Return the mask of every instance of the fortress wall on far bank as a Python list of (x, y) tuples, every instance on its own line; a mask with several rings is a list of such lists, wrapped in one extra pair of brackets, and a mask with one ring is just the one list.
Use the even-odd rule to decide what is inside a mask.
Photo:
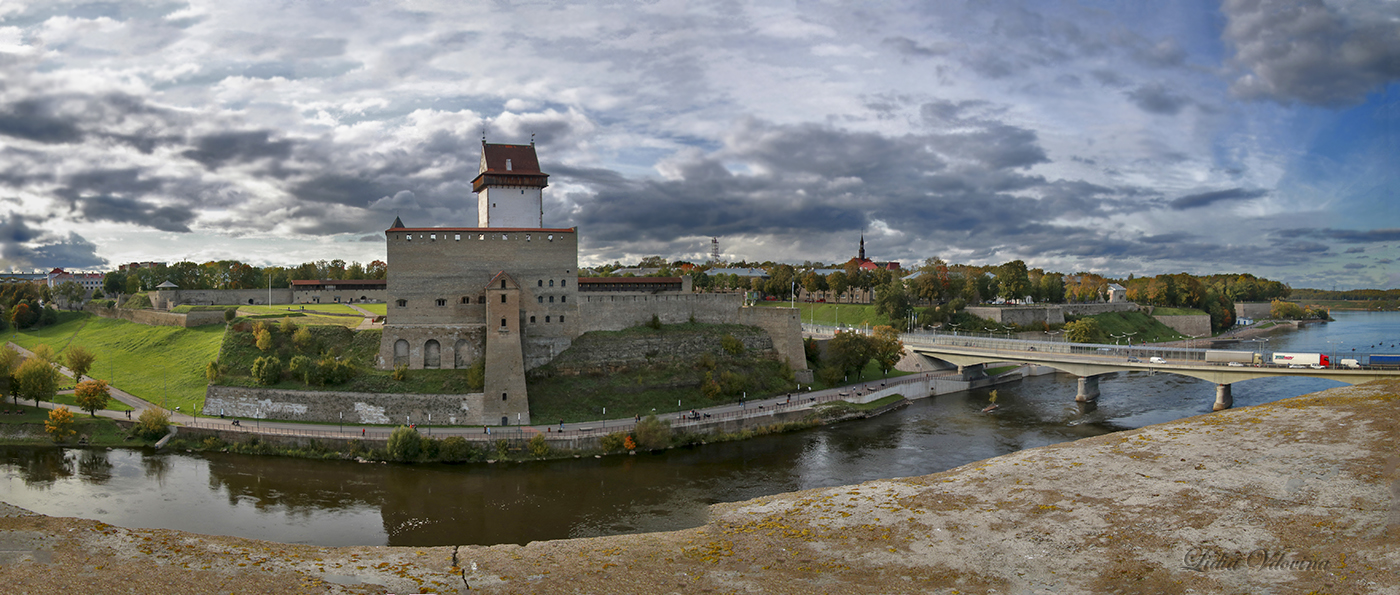
[(1162, 315), (1152, 316), (1158, 321), (1184, 335), (1199, 337), (1211, 335), (1210, 315), (1201, 315)]
[(689, 322), (693, 316), (695, 322), (722, 324), (734, 323), (735, 312), (740, 308), (743, 298), (742, 294), (701, 293), (691, 294), (664, 293), (660, 294), (597, 292), (578, 292), (579, 333), (601, 330), (620, 330), (649, 322), (654, 314), (664, 324), (679, 324)]
[(1066, 316), (1089, 316), (1112, 312), (1126, 312), (1139, 310), (1138, 305), (1134, 303), (1067, 303), (1020, 306), (970, 306), (965, 309), (970, 314), (1002, 324), (1025, 326), (1038, 325), (1044, 323), (1053, 325), (1065, 323)]

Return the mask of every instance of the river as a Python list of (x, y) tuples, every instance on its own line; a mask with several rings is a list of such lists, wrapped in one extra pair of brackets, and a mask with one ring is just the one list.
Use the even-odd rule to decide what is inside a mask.
[[(783, 435), (649, 454), (528, 463), (412, 466), (220, 454), (155, 453), (149, 450), (0, 447), (0, 500), (48, 515), (82, 517), (128, 527), (158, 527), (292, 543), (414, 546), (505, 543), (679, 529), (704, 524), (708, 505), (797, 490), (932, 473), (1015, 451), (1209, 413), (1215, 398), (1212, 383), (1168, 374), (1120, 373), (1103, 377), (1098, 408), (1084, 413), (1075, 403), (1076, 379), (1062, 374), (1037, 377), (998, 387), (1000, 410), (994, 414), (979, 413), (989, 398), (985, 390), (918, 400), (905, 409), (877, 418)], [(1334, 322), (1269, 335), (1268, 351), (1291, 351), (1400, 353), (1400, 313), (1340, 312)], [(1245, 407), (1342, 385), (1329, 380), (1268, 378), (1234, 384), (1234, 406)]]

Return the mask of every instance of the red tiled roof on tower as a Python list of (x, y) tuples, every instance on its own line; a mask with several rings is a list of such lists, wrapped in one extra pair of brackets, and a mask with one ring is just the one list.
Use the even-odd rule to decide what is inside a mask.
[(534, 144), (525, 145), (489, 144), (482, 142), (482, 158), (479, 169), (479, 174), (473, 181), (473, 192), (480, 192), (485, 185), (512, 186), (547, 187), (548, 175), (541, 172)]

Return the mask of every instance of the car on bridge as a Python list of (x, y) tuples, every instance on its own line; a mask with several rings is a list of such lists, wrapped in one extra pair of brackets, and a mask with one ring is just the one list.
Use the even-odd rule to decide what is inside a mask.
[(1126, 361), (1133, 363), (1140, 363), (1141, 361), (1138, 357), (1134, 356), (1128, 356)]
[(1158, 364), (1165, 364), (1167, 363), (1165, 359), (1157, 356), (1149, 357), (1149, 363)]

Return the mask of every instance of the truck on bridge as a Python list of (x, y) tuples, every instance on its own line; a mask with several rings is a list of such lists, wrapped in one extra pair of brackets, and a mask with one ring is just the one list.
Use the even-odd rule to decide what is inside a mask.
[(1311, 366), (1330, 367), (1329, 355), (1316, 353), (1296, 353), (1276, 352), (1272, 354), (1271, 363), (1275, 365), (1286, 366)]
[(1244, 351), (1207, 350), (1205, 354), (1205, 361), (1209, 363), (1218, 364), (1228, 364), (1232, 362), (1243, 364), (1260, 364), (1262, 361), (1262, 357), (1259, 353)]
[(1400, 355), (1380, 355), (1374, 354), (1369, 356), (1368, 361), (1369, 365), (1373, 367), (1400, 367)]

